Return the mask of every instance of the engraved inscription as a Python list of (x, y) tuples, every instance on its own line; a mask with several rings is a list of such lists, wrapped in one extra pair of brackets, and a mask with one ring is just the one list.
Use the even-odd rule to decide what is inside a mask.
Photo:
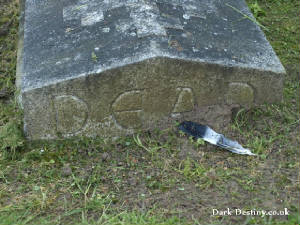
[(56, 126), (57, 132), (62, 134), (63, 135), (73, 134), (79, 131), (83, 128), (86, 123), (88, 115), (88, 108), (86, 103), (78, 98), (78, 97), (70, 95), (61, 95), (63, 96), (58, 96), (54, 98), (53, 103), (55, 111)]
[(191, 88), (184, 87), (180, 87), (176, 89), (179, 93), (177, 100), (173, 109), (173, 113), (179, 113), (192, 111), (194, 107), (194, 98), (193, 93)]
[(137, 128), (141, 126), (142, 122), (142, 91), (140, 90), (135, 90), (133, 91), (129, 91), (125, 92), (118, 96), (114, 102), (112, 104), (112, 111), (117, 124), (122, 127), (127, 129), (130, 128)]
[(236, 103), (246, 107), (248, 105), (254, 102), (254, 92), (252, 87), (245, 83), (234, 82), (229, 84), (228, 91), (226, 97), (226, 99), (227, 103), (232, 104)]

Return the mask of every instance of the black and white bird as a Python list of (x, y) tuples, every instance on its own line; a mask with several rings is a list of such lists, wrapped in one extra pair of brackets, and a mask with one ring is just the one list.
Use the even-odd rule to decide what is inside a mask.
[(253, 153), (248, 149), (244, 148), (238, 143), (238, 142), (230, 140), (223, 135), (216, 132), (208, 126), (189, 121), (183, 121), (179, 126), (179, 130), (183, 131), (183, 132), (196, 138), (200, 138), (212, 144), (228, 150), (234, 153), (246, 155), (257, 155)]

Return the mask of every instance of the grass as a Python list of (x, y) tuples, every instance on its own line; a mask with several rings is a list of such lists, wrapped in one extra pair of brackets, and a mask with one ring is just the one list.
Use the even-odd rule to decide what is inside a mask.
[[(15, 89), (15, 75), (18, 14), (18, 1), (0, 0), (0, 224), (148, 224), (226, 224), (291, 225), (300, 223), (299, 212), (299, 92), (299, 1), (269, 0), (247, 0), (258, 22), (266, 28), (265, 34), (287, 70), (284, 87), (284, 99), (282, 103), (265, 105), (247, 110), (242, 110), (237, 113), (226, 136), (231, 137), (258, 154), (258, 157), (247, 157), (236, 155), (210, 145), (200, 140), (194, 140), (184, 136), (173, 127), (167, 130), (142, 133), (114, 140), (97, 138), (93, 139), (83, 138), (65, 140), (30, 142), (25, 140), (22, 133), (22, 113), (13, 96)], [(244, 209), (281, 210), (288, 208), (290, 216), (240, 216), (230, 217), (212, 216), (212, 209), (226, 209), (227, 207)]]

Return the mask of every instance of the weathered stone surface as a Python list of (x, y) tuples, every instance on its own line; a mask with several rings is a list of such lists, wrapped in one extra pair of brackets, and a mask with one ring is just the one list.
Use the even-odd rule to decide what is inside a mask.
[(31, 139), (45, 139), (78, 135), (97, 136), (115, 136), (132, 133), (137, 129), (147, 129), (157, 127), (167, 127), (175, 120), (190, 120), (201, 122), (214, 127), (219, 126), (229, 121), (232, 107), (241, 106), (247, 107), (268, 102), (281, 101), (284, 69), (259, 27), (252, 21), (244, 17), (239, 11), (252, 17), (244, 1), (228, 0), (56, 0), (26, 0), (23, 4), (17, 75), (17, 84), (21, 90), (20, 99), (24, 109), (25, 134)]

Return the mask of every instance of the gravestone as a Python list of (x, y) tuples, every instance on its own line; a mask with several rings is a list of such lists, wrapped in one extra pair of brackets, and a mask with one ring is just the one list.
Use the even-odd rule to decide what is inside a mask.
[(26, 0), (22, 5), (22, 12), (17, 73), (17, 84), (20, 89), (20, 101), (24, 110), (25, 133), (29, 139), (47, 139), (77, 135), (92, 136), (118, 136), (132, 133), (139, 129), (166, 128), (176, 121), (189, 120), (200, 122), (213, 127), (226, 125), (230, 118), (232, 108), (241, 106), (248, 108), (259, 104), (277, 102), (282, 99), (282, 92), (284, 69), (243, 0), (71, 0)]

